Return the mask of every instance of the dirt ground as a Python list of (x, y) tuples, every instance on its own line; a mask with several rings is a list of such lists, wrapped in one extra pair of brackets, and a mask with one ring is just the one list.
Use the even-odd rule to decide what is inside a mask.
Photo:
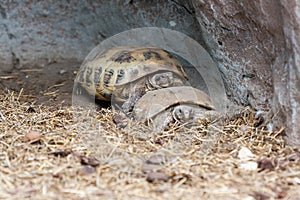
[(300, 200), (300, 150), (286, 146), (282, 137), (282, 131), (276, 132), (267, 131), (265, 127), (260, 126), (260, 119), (256, 118), (254, 111), (246, 110), (235, 117), (218, 124), (204, 120), (192, 127), (186, 127), (175, 125), (167, 131), (157, 132), (142, 124), (132, 121), (123, 129), (117, 128), (112, 119), (112, 113), (109, 108), (96, 111), (84, 109), (73, 109), (72, 104), (73, 81), (80, 64), (71, 62), (63, 64), (55, 63), (44, 68), (21, 69), (0, 76), (0, 199), (245, 199), (250, 200), (283, 199)]
[(74, 82), (76, 75), (77, 71), (80, 67), (81, 63), (75, 62), (54, 63), (44, 67), (29, 68), (21, 69), (16, 69), (9, 73), (0, 74), (0, 89), (3, 90), (8, 89), (16, 92), (17, 93), (23, 90), (22, 93), (26, 94), (30, 102), (34, 101), (38, 104), (47, 105), (54, 105), (58, 103), (64, 102), (64, 105), (72, 105), (72, 94)]

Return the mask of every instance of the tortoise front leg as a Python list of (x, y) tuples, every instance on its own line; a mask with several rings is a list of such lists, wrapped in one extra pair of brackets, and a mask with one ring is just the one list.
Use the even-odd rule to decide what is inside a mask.
[(171, 113), (166, 111), (167, 112), (164, 112), (155, 117), (155, 119), (153, 121), (154, 129), (157, 131), (162, 131), (167, 128), (168, 128), (170, 124), (174, 122), (174, 119)]
[(122, 108), (123, 111), (128, 114), (130, 112), (131, 112), (135, 104), (146, 92), (145, 87), (138, 87), (140, 88), (135, 88), (133, 92), (129, 92), (129, 96), (127, 100), (123, 103)]

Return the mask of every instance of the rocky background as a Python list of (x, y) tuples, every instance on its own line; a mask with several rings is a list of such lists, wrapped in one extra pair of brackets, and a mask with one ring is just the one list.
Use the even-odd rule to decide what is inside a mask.
[(2, 0), (0, 4), (0, 74), (9, 71), (26, 67), (47, 66), (53, 62), (82, 61), (85, 57), (95, 46), (108, 37), (126, 30), (142, 27), (163, 27), (179, 31), (198, 41), (210, 54), (221, 72), (228, 98), (237, 105), (250, 106), (258, 110), (266, 111), (271, 110), (277, 114), (270, 128), (286, 127), (287, 141), (291, 146), (300, 146), (300, 115), (300, 57), (300, 21), (299, 17), (300, 7), (299, 1), (293, 0), (255, 0), (251, 1), (241, 0), (169, 0), (163, 1), (153, 0), (149, 1), (143, 0), (103, 0), (93, 1), (89, 0), (75, 1), (65, 0), (61, 1), (17, 0)]

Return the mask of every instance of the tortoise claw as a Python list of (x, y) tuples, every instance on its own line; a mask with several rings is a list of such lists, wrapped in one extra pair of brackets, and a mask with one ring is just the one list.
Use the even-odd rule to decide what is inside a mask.
[(125, 128), (127, 126), (130, 119), (128, 118), (126, 114), (121, 111), (117, 110), (119, 111), (115, 111), (113, 115), (113, 120), (117, 127), (120, 128)]

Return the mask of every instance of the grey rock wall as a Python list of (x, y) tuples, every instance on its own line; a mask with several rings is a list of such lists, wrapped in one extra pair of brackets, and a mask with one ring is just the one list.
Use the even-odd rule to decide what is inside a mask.
[(193, 2), (198, 20), (201, 26), (205, 42), (212, 56), (218, 64), (220, 71), (222, 72), (227, 94), (230, 99), (238, 104), (247, 105), (262, 110), (267, 110), (271, 109), (276, 115), (270, 127), (277, 129), (285, 125), (286, 139), (290, 145), (300, 146), (300, 108), (299, 104), (300, 100), (300, 69), (299, 51), (300, 37), (299, 10), (300, 2), (295, 0), (293, 1), (284, 0), (280, 1), (268, 0), (239, 1), (217, 0), (193, 0)]
[(210, 50), (211, 54), (218, 63), (226, 84), (228, 97), (239, 104), (252, 106), (259, 109), (268, 109), (272, 100), (273, 89), (272, 66), (275, 60), (281, 53), (285, 46), (284, 37), (282, 27), (282, 19), (280, 13), (280, 6), (279, 2), (270, 0), (262, 1), (238, 1), (216, 0), (204, 1), (194, 0), (194, 5), (196, 9), (196, 14), (203, 31), (206, 35), (204, 38)]
[(283, 21), (284, 25), (283, 28), (285, 36), (286, 47), (285, 52), (285, 63), (278, 69), (273, 70), (278, 72), (276, 77), (274, 77), (274, 82), (277, 87), (275, 88), (274, 95), (280, 112), (285, 119), (286, 128), (287, 136), (287, 142), (291, 145), (295, 146), (300, 147), (300, 79), (300, 14), (300, 2), (296, 0), (281, 0)]
[(149, 1), (115, 0), (99, 0), (95, 1), (85, 0), (77, 0), (73, 1), (65, 0), (59, 1), (51, 0), (47, 1), (35, 0), (2, 0), (0, 3), (0, 60), (1, 70), (8, 70), (25, 66), (45, 65), (52, 62), (73, 59), (82, 61), (89, 52), (99, 43), (103, 40), (113, 35), (129, 29), (141, 27), (163, 27), (180, 31), (200, 41), (199, 30), (199, 26), (196, 19), (189, 10), (191, 5), (184, 1), (174, 1), (170, 0), (166, 1), (153, 0)]

